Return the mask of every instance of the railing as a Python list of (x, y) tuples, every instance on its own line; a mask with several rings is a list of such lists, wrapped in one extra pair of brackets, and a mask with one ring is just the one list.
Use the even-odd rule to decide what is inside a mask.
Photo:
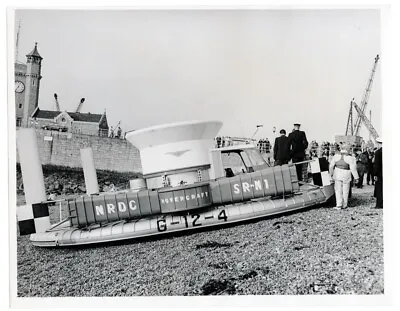
[(255, 139), (238, 137), (222, 136), (223, 137), (218, 137), (214, 138), (215, 148), (227, 147), (236, 145), (241, 144), (252, 144), (256, 146), (262, 154), (265, 153), (269, 153), (271, 150), (271, 146), (270, 142), (266, 139), (262, 139), (258, 141)]

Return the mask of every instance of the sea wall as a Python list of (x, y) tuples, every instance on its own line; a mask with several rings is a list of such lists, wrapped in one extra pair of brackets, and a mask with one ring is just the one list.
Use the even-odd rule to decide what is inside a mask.
[[(36, 129), (36, 134), (41, 162), (44, 165), (51, 165), (68, 167), (73, 168), (81, 168), (80, 149), (91, 147), (93, 151), (94, 160), (96, 169), (120, 172), (141, 172), (141, 168), (140, 155), (138, 149), (125, 140), (121, 139), (77, 134), (59, 132)], [(17, 162), (19, 162), (18, 149), (17, 151)]]

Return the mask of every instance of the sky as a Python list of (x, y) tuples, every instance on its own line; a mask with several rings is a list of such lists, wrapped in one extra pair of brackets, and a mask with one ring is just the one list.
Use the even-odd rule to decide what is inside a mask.
[[(345, 133), (350, 101), (354, 96), (357, 103), (361, 103), (376, 55), (381, 53), (380, 10), (327, 10), (304, 10), (99, 10), (16, 10), (16, 23), (21, 22), (18, 53), (18, 61), (25, 62), (36, 41), (43, 60), (39, 107), (45, 110), (55, 110), (53, 94), (58, 93), (61, 110), (74, 111), (83, 96), (86, 100), (80, 112), (102, 113), (106, 108), (109, 125), (114, 126), (120, 121), (124, 132), (160, 124), (192, 120), (219, 120), (224, 123), (219, 135), (252, 137), (258, 123), (263, 125), (254, 138), (275, 137), (271, 129), (291, 131), (294, 123), (300, 122), (309, 140), (333, 140), (335, 135)], [(378, 64), (366, 113), (372, 112), (372, 122), (377, 131), (381, 134), (381, 72)], [(367, 130), (362, 126), (361, 134), (368, 139)]]

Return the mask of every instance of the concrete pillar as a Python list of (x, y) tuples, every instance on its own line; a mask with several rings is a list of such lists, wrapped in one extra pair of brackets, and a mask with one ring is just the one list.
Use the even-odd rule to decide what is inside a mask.
[(99, 193), (99, 190), (97, 176), (94, 161), (92, 148), (83, 148), (85, 149), (80, 149), (81, 158), (83, 171), (84, 171), (84, 175), (86, 188), (86, 193), (89, 195), (95, 194)]
[(17, 143), (19, 154), (20, 163), (24, 187), (25, 197), (27, 204), (33, 204), (46, 201), (46, 195), (43, 174), (39, 153), (35, 130), (32, 128), (20, 128), (17, 132)]

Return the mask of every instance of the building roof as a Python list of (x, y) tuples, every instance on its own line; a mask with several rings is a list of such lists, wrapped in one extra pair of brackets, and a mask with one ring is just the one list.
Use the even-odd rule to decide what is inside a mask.
[(43, 59), (40, 55), (37, 49), (37, 42), (35, 42), (35, 46), (33, 50), (30, 53), (25, 56), (29, 57), (27, 56), (33, 56), (38, 58)]
[(99, 123), (102, 116), (102, 114), (83, 113), (67, 112), (74, 121), (92, 122)]
[[(102, 114), (82, 113), (70, 112), (66, 112), (74, 121), (78, 121), (95, 123), (99, 123), (102, 117)], [(57, 117), (63, 111), (60, 111), (40, 110), (39, 108), (33, 113), (32, 118), (53, 119)]]
[(43, 110), (37, 109), (32, 116), (34, 118), (51, 119), (53, 119), (58, 116), (61, 112), (59, 111), (55, 111)]

